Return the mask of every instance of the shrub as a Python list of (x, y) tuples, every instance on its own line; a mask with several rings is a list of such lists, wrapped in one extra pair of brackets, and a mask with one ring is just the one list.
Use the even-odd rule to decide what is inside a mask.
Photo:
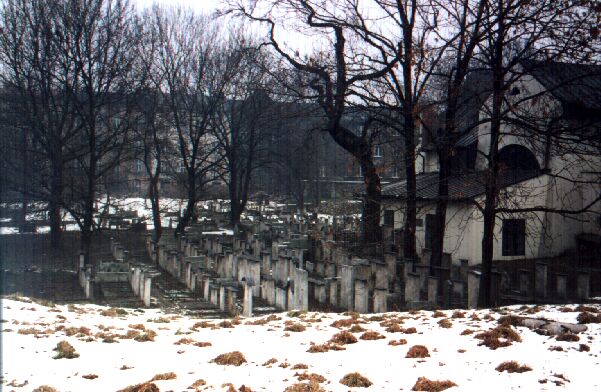
[(343, 345), (348, 344), (352, 344), (357, 342), (357, 338), (351, 333), (347, 331), (343, 331), (334, 335), (330, 340), (331, 344), (332, 343)]
[(469, 335), (474, 333), (474, 331), (470, 329), (464, 329), (466, 330), (462, 331), (460, 335), (465, 336), (465, 335)]
[(590, 352), (590, 346), (589, 346), (586, 344), (580, 344), (579, 346), (579, 350), (577, 351), (582, 352)]
[(285, 327), (284, 331), (297, 332), (303, 332), (307, 329), (306, 328), (303, 324), (298, 323), (294, 323)]
[(505, 361), (498, 365), (495, 369), (499, 372), (507, 371), (509, 373), (521, 373), (525, 372), (530, 371), (533, 369), (527, 365), (520, 365), (518, 362), (514, 361)]
[(385, 336), (376, 331), (366, 331), (368, 332), (364, 332), (360, 337), (360, 339), (365, 340), (376, 340), (383, 339), (386, 337)]
[(62, 358), (71, 359), (78, 358), (79, 354), (75, 352), (75, 348), (66, 341), (62, 341), (57, 344), (57, 345), (54, 351), (57, 351), (57, 355), (52, 358), (56, 359), (60, 359)]
[(446, 317), (446, 315), (445, 313), (438, 310), (437, 310), (433, 312), (432, 317), (435, 318), (442, 318)]
[(402, 332), (406, 331), (397, 323), (392, 323), (386, 328), (386, 332), (393, 333)]
[(228, 365), (239, 366), (247, 362), (244, 356), (241, 352), (237, 351), (233, 351), (228, 353), (222, 354), (213, 359), (214, 362), (220, 365)]
[(440, 381), (436, 381), (430, 380), (425, 377), (419, 377), (412, 389), (412, 391), (417, 391), (438, 392), (443, 391), (452, 387), (456, 386), (458, 385), (449, 380)]
[(430, 357), (429, 352), (427, 348), (425, 346), (421, 345), (413, 345), (408, 351), (406, 355), (406, 358), (421, 358)]
[(364, 387), (366, 388), (372, 385), (371, 381), (357, 372), (353, 372), (345, 375), (340, 381), (340, 383), (346, 386), (351, 387)]

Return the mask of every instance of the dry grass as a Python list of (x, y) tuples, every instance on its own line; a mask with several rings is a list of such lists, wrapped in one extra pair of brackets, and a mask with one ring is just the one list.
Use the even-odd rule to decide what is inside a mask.
[(342, 345), (348, 344), (352, 344), (357, 342), (357, 338), (351, 333), (347, 331), (343, 331), (334, 335), (330, 340), (331, 343)]
[(304, 370), (308, 369), (308, 365), (301, 363), (297, 364), (296, 364), (290, 368), (293, 370)]
[(284, 329), (284, 331), (297, 332), (303, 332), (307, 329), (306, 328), (303, 324), (297, 323), (293, 323), (289, 325), (287, 325)]
[(72, 336), (77, 334), (81, 337), (82, 336), (90, 336), (91, 332), (89, 328), (85, 327), (69, 327), (64, 330), (66, 336)]
[(140, 342), (152, 342), (157, 335), (158, 334), (154, 331), (150, 329), (149, 329), (144, 333), (140, 334), (134, 337), (134, 340)]
[(307, 352), (312, 353), (322, 353), (327, 352), (330, 350), (330, 346), (327, 344), (315, 345), (317, 344), (312, 344), (307, 351)]
[(108, 317), (115, 317), (124, 316), (128, 314), (129, 313), (125, 310), (120, 308), (111, 308), (103, 310), (99, 313), (103, 316)]
[(581, 324), (600, 323), (601, 323), (601, 314), (593, 314), (586, 311), (585, 312), (581, 312), (577, 317), (577, 321)]
[(411, 327), (409, 328), (403, 329), (402, 333), (407, 334), (413, 334), (417, 333), (417, 331), (415, 327)]
[(279, 317), (275, 315), (269, 315), (269, 316), (255, 320), (256, 321), (248, 321), (244, 324), (249, 325), (264, 325), (268, 323), (269, 322), (281, 320), (281, 317)]
[(44, 385), (43, 385), (34, 389), (32, 392), (59, 392), (58, 390), (50, 386)]
[(518, 362), (514, 361), (505, 361), (498, 365), (495, 369), (499, 372), (507, 371), (509, 373), (521, 373), (525, 372), (530, 371), (533, 369), (527, 365), (520, 365)]
[(311, 382), (307, 383), (296, 383), (287, 387), (284, 391), (285, 392), (325, 392), (325, 391), (319, 384), (319, 383), (314, 382)]
[(359, 324), (359, 321), (355, 318), (349, 318), (347, 319), (342, 319), (334, 321), (330, 326), (340, 329), (343, 328), (348, 328), (355, 324)]
[(122, 365), (119, 370), (125, 370), (132, 369), (133, 367), (126, 365)]
[(457, 311), (454, 311), (451, 317), (452, 318), (456, 319), (459, 318), (465, 318), (465, 312), (460, 311), (456, 310)]
[(222, 320), (218, 325), (219, 327), (224, 328), (234, 328), (234, 324), (230, 321), (226, 320)]
[(126, 334), (125, 335), (121, 335), (120, 338), (125, 339), (134, 339), (140, 335), (142, 333), (138, 330), (132, 329), (133, 330), (128, 330)]
[(445, 313), (438, 310), (437, 310), (433, 312), (432, 317), (435, 318), (445, 318), (447, 317)]
[(440, 381), (436, 381), (430, 380), (425, 377), (419, 377), (412, 389), (412, 391), (440, 392), (455, 386), (458, 385), (449, 380)]
[(127, 326), (129, 327), (129, 328), (138, 330), (143, 331), (147, 330), (143, 324), (131, 324)]
[(470, 329), (464, 329), (466, 330), (462, 331), (460, 335), (464, 336), (466, 335), (470, 335), (474, 333), (474, 331)]
[(40, 330), (35, 328), (23, 328), (18, 330), (18, 334), (27, 335), (36, 335), (41, 334), (44, 332)]
[(451, 328), (453, 324), (452, 323), (449, 319), (445, 318), (438, 321), (438, 325), (442, 328)]
[(599, 313), (600, 311), (600, 309), (593, 306), (586, 305), (582, 304), (579, 304), (574, 310), (574, 311), (579, 312), (586, 312)]
[(277, 366), (285, 369), (289, 367), (291, 365), (287, 362), (285, 361), (281, 363)]
[(244, 356), (241, 352), (237, 351), (221, 354), (212, 360), (219, 365), (228, 365), (239, 366), (247, 362)]
[(94, 379), (98, 378), (98, 375), (94, 374), (88, 374), (86, 375), (82, 375), (82, 378), (87, 379), (93, 380)]
[(406, 355), (406, 358), (423, 358), (428, 357), (430, 356), (427, 347), (426, 347), (422, 345), (413, 345), (408, 351)]
[(144, 382), (146, 383), (137, 384), (132, 386), (129, 386), (125, 388), (118, 391), (116, 392), (160, 392), (160, 390), (156, 385), (156, 384), (148, 382)]
[(357, 372), (353, 372), (345, 375), (339, 382), (344, 385), (352, 388), (355, 387), (364, 387), (366, 388), (372, 385), (371, 381)]
[(397, 323), (391, 323), (391, 324), (387, 326), (385, 330), (390, 333), (396, 333), (403, 332), (406, 330)]
[(564, 351), (562, 347), (560, 346), (551, 346), (547, 349), (550, 351), (556, 351), (560, 352)]
[(176, 379), (177, 377), (177, 375), (173, 372), (170, 372), (166, 373), (156, 374), (149, 382), (161, 380), (169, 380)]
[(62, 341), (57, 344), (57, 345), (54, 351), (57, 351), (57, 355), (52, 358), (56, 359), (60, 359), (62, 358), (71, 359), (78, 358), (79, 354), (75, 352), (75, 348), (66, 341)]
[(198, 379), (187, 388), (188, 389), (192, 389), (197, 390), (201, 387), (205, 385), (206, 385), (206, 381), (202, 379)]
[(268, 360), (261, 365), (263, 366), (269, 366), (278, 362), (279, 361), (275, 358), (272, 358)]
[(174, 345), (187, 345), (192, 344), (197, 342), (193, 339), (187, 338), (182, 338), (175, 342), (174, 341)]
[(479, 344), (479, 346), (483, 345), (491, 349), (491, 350), (495, 350), (500, 347), (506, 347), (512, 345), (513, 342), (522, 342), (520, 335), (509, 326), (504, 325), (500, 325), (496, 327), (485, 332), (480, 333), (474, 336), (477, 339), (482, 340)]
[(566, 332), (567, 333), (562, 333), (556, 336), (555, 339), (558, 341), (574, 342), (578, 342), (580, 339), (581, 338), (577, 335), (572, 333)]
[(590, 346), (589, 346), (586, 344), (580, 344), (579, 347), (578, 351), (581, 352), (590, 352)]
[(298, 381), (308, 381), (318, 383), (322, 383), (326, 381), (325, 377), (316, 373), (309, 373), (305, 372), (300, 374), (298, 373), (294, 374), (298, 379)]
[(197, 342), (193, 344), (194, 346), (199, 347), (207, 347), (212, 346), (212, 343), (208, 342)]
[(362, 326), (358, 324), (354, 324), (348, 331), (352, 333), (358, 333), (366, 331), (366, 329), (362, 327)]
[(147, 319), (147, 322), (162, 323), (170, 323), (171, 320), (169, 318), (165, 317), (157, 317), (159, 318), (151, 319)]
[(403, 339), (399, 339), (397, 340), (393, 340), (389, 341), (388, 345), (395, 346), (403, 345), (407, 344), (407, 340)]
[(385, 336), (376, 331), (366, 331), (368, 332), (364, 332), (360, 337), (361, 340), (374, 340), (385, 339)]

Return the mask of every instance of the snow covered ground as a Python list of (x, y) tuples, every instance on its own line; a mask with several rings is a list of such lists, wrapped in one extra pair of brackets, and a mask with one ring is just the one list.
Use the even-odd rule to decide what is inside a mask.
[[(267, 317), (225, 321), (192, 319), (181, 315), (165, 314), (158, 310), (128, 309), (119, 311), (95, 305), (60, 306), (49, 307), (5, 298), (2, 302), (2, 391), (30, 391), (42, 385), (49, 385), (60, 391), (114, 391), (148, 381), (159, 374), (168, 379), (152, 381), (162, 391), (183, 391), (199, 380), (197, 390), (226, 390), (230, 390), (281, 391), (307, 377), (320, 381), (320, 387), (327, 391), (370, 390), (386, 391), (411, 390), (420, 376), (433, 380), (449, 380), (458, 385), (448, 390), (483, 391), (521, 390), (526, 391), (560, 390), (601, 391), (600, 365), (601, 323), (586, 324), (587, 330), (564, 341), (538, 334), (526, 327), (514, 327), (521, 340), (493, 350), (483, 345), (477, 334), (497, 327), (500, 316), (511, 314), (574, 323), (582, 310), (588, 310), (593, 317), (601, 317), (599, 304), (587, 309), (570, 306), (511, 307), (495, 310), (392, 313), (373, 315), (347, 315), (330, 313), (278, 314)], [(357, 371), (374, 383), (368, 388), (350, 388), (340, 383), (344, 375)], [(239, 366), (218, 364), (213, 361), (218, 355), (239, 350), (247, 361)], [(53, 350), (61, 340), (69, 342), (80, 356), (72, 359), (52, 359), (58, 353)], [(503, 362), (513, 360), (532, 369), (521, 373), (494, 370)], [(336, 334), (349, 329), (357, 341), (351, 344), (326, 343)], [(423, 358), (405, 358), (414, 345), (425, 345), (430, 356)], [(368, 341), (360, 337), (380, 337), (372, 333), (365, 335), (363, 330), (378, 332), (383, 338)], [(157, 332), (154, 341), (143, 341), (153, 332)], [(511, 340), (500, 338), (500, 345)], [(329, 347), (327, 352), (307, 352), (316, 351)]]

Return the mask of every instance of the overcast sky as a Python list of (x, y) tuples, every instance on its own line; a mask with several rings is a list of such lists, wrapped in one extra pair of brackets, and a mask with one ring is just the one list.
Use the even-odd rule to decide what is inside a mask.
[(170, 5), (179, 5), (192, 8), (198, 10), (202, 12), (211, 12), (218, 8), (219, 5), (223, 3), (222, 1), (218, 0), (132, 0), (137, 4), (140, 9), (150, 6), (155, 3), (159, 4)]

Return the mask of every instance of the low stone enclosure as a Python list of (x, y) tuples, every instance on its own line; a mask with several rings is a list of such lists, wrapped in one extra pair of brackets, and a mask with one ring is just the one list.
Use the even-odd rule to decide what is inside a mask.
[[(446, 254), (441, 266), (429, 266), (426, 251), (422, 260), (406, 260), (394, 252), (382, 252), (381, 257), (363, 258), (349, 254), (347, 242), (337, 233), (346, 231), (344, 221), (329, 225), (325, 220), (282, 216), (275, 219), (262, 215), (252, 222), (243, 222), (239, 231), (219, 229), (220, 213), (207, 213), (203, 221), (186, 228), (184, 235), (164, 234), (157, 244), (150, 233), (146, 234), (146, 250), (154, 265), (142, 264), (128, 258), (126, 250), (116, 241), (110, 241), (114, 261), (101, 263), (93, 278), (90, 269), (80, 265), (80, 282), (89, 296), (91, 282), (114, 281), (129, 281), (134, 293), (149, 307), (151, 303), (152, 279), (161, 273), (168, 273), (183, 283), (199, 298), (208, 301), (227, 314), (250, 316), (259, 305), (282, 310), (350, 310), (362, 313), (419, 308), (476, 308), (480, 278), (479, 266), (470, 266), (467, 260), (452, 261)], [(495, 263), (492, 289), (495, 305), (504, 305), (509, 303), (586, 301), (590, 297), (591, 283), (598, 281), (598, 269), (591, 268), (595, 262), (567, 267), (556, 259)]]

